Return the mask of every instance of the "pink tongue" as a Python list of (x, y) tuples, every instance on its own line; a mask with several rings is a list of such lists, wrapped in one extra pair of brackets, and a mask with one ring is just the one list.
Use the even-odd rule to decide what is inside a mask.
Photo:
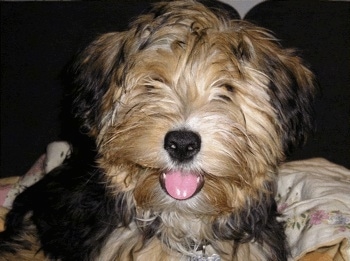
[(181, 200), (187, 199), (194, 195), (198, 187), (199, 183), (199, 177), (196, 175), (192, 173), (184, 173), (177, 171), (171, 171), (165, 174), (165, 188), (168, 194), (172, 197), (176, 199)]

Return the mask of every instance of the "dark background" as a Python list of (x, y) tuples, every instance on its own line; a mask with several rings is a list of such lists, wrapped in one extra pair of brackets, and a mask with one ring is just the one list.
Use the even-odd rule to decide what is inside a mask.
[[(62, 112), (64, 93), (60, 78), (61, 72), (77, 51), (82, 49), (98, 35), (106, 32), (123, 30), (132, 18), (146, 9), (149, 4), (135, 1), (121, 3), (115, 2), (1, 2), (1, 168), (0, 177), (24, 174), (41, 154), (45, 152), (47, 144), (56, 140), (69, 138), (66, 129)], [(295, 152), (289, 159), (301, 159), (313, 157), (322, 157), (350, 168), (350, 21), (350, 2), (334, 2), (300, 1), (296, 2), (268, 1), (253, 8), (245, 18), (272, 30), (281, 41), (284, 47), (297, 47), (316, 75), (320, 84), (321, 94), (316, 101), (317, 131), (304, 148)]]

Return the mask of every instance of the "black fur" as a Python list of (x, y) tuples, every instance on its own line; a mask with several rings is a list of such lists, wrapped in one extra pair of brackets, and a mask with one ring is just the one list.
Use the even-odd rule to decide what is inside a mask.
[[(284, 147), (283, 149), (286, 154), (289, 155), (294, 151), (294, 149), (305, 145), (307, 138), (313, 133), (315, 124), (314, 119), (314, 95), (315, 89), (309, 87), (316, 86), (315, 79), (304, 74), (306, 69), (300, 69), (302, 62), (294, 65), (288, 64), (271, 55), (265, 57), (266, 66), (264, 66), (267, 75), (272, 79), (284, 78), (284, 81), (277, 81), (271, 80), (269, 84), (269, 94), (271, 98), (271, 102), (277, 112), (278, 121), (282, 124), (282, 143)], [(289, 57), (297, 57), (296, 53), (290, 52)], [(297, 80), (298, 77), (302, 79)]]
[[(80, 120), (81, 128), (84, 133), (88, 133), (97, 128), (97, 123), (101, 122), (101, 109), (103, 98), (113, 81), (121, 82), (121, 79), (114, 79), (115, 73), (115, 68), (121, 67), (125, 61), (125, 39), (116, 41), (114, 35), (112, 34), (103, 41), (95, 41), (87, 48), (78, 55), (70, 65), (65, 75), (64, 76), (74, 92), (71, 94), (72, 100), (73, 115)], [(105, 57), (109, 57), (112, 62), (108, 63)]]
[[(238, 246), (241, 244), (255, 241), (260, 244), (263, 248), (264, 253), (268, 260), (287, 260), (289, 253), (289, 249), (284, 231), (284, 224), (276, 219), (279, 215), (277, 211), (277, 206), (275, 200), (272, 195), (264, 195), (260, 201), (254, 203), (250, 202), (250, 206), (240, 213), (233, 213), (227, 217), (223, 217), (226, 221), (219, 220), (213, 224), (213, 230), (218, 239), (225, 240), (232, 240), (236, 243), (234, 246), (234, 252), (236, 252)], [(267, 185), (267, 187), (271, 192), (273, 186)]]
[[(37, 228), (42, 247), (46, 255), (54, 260), (58, 259), (75, 261), (80, 260), (93, 260), (99, 253), (111, 231), (120, 226), (127, 226), (134, 216), (133, 209), (126, 205), (122, 194), (112, 196), (106, 188), (106, 184), (102, 173), (97, 169), (79, 160), (71, 160), (49, 173), (40, 181), (27, 189), (17, 197), (6, 219), (6, 230), (0, 234), (0, 253), (11, 252), (15, 254), (16, 250), (12, 246), (21, 235), (26, 232), (27, 223), (34, 223)], [(30, 248), (29, 242), (18, 242), (23, 246)], [(29, 222), (25, 217), (28, 213), (32, 213)]]

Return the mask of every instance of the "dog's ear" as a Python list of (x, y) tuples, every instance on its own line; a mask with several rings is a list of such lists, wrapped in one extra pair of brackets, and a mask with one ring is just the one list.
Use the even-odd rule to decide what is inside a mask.
[(285, 153), (290, 154), (294, 148), (304, 145), (308, 137), (314, 131), (314, 105), (315, 83), (314, 75), (307, 67), (303, 65), (303, 61), (291, 50), (285, 50), (279, 49), (281, 52), (274, 55), (269, 55), (265, 56), (265, 73), (270, 77), (269, 86), (269, 93), (271, 102), (277, 113), (278, 119), (282, 132), (282, 141)]
[(290, 154), (294, 148), (298, 147), (304, 144), (307, 138), (314, 128), (314, 112), (313, 108), (316, 85), (313, 73), (304, 65), (302, 59), (296, 55), (295, 51), (290, 49), (283, 49), (272, 35), (264, 29), (253, 26), (248, 23), (245, 25), (241, 25), (238, 30), (240, 40), (236, 45), (235, 54), (244, 66), (252, 68), (263, 75), (268, 78), (268, 92), (272, 106), (275, 110), (277, 114), (276, 122), (280, 127), (282, 142), (286, 154)]
[(120, 71), (124, 63), (125, 55), (124, 51), (125, 41), (125, 33), (116, 32), (105, 34), (101, 36), (93, 42), (75, 58), (69, 71), (69, 76), (73, 90), (72, 97), (73, 116), (80, 120), (81, 131), (93, 137), (98, 136), (99, 127), (104, 115), (102, 105), (106, 103), (104, 100), (108, 90), (114, 86), (119, 89), (118, 82), (118, 70)]

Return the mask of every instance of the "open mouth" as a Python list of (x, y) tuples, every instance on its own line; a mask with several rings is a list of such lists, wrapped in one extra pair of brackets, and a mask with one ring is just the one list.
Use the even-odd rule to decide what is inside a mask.
[(185, 200), (193, 197), (196, 193), (200, 191), (204, 184), (204, 180), (202, 176), (196, 173), (191, 172), (173, 171), (169, 171), (160, 175), (160, 182), (165, 192), (173, 198), (179, 200)]

